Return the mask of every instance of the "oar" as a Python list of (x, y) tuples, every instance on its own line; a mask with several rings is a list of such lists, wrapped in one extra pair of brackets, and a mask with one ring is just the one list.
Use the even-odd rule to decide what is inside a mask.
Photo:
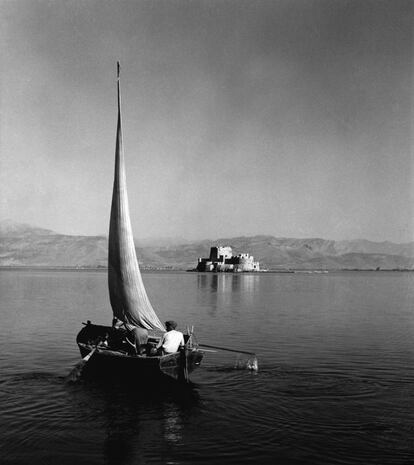
[(246, 354), (252, 356), (253, 358), (248, 360), (246, 365), (246, 369), (247, 368), (254, 371), (258, 371), (258, 361), (255, 353), (239, 350), (216, 346), (204, 344), (199, 344), (200, 347), (202, 347), (219, 350), (227, 351), (237, 353)]
[(199, 344), (200, 347), (204, 347), (214, 349), (221, 350), (238, 353), (242, 353), (244, 354), (256, 356), (256, 354), (252, 352), (242, 351), (243, 350), (238, 350), (222, 347), (204, 344)]
[(95, 352), (97, 349), (96, 345), (88, 354), (79, 361), (71, 371), (67, 377), (67, 381), (72, 381), (72, 382), (76, 381), (79, 377), (84, 367), (89, 360)]

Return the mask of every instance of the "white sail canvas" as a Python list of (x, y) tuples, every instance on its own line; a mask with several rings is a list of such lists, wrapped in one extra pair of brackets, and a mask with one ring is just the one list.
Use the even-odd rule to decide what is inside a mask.
[(126, 323), (150, 329), (156, 329), (165, 330), (156, 314), (148, 298), (142, 279), (136, 255), (130, 219), (126, 182), (122, 136), (120, 83), (118, 62), (118, 118), (115, 157), (115, 168), (109, 234), (108, 267), (108, 282), (111, 306), (115, 317)]

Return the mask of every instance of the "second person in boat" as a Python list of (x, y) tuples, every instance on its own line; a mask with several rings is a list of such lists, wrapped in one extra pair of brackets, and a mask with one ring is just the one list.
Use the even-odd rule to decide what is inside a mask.
[(127, 331), (126, 342), (129, 343), (132, 348), (135, 355), (142, 355), (146, 352), (147, 348), (148, 337), (148, 333), (147, 329), (137, 326), (132, 325), (127, 323), (126, 326)]
[(175, 321), (170, 320), (170, 321), (165, 322), (166, 332), (161, 338), (159, 342), (156, 347), (158, 354), (164, 355), (165, 354), (170, 354), (178, 351), (180, 347), (185, 345), (183, 333), (176, 330), (177, 324)]

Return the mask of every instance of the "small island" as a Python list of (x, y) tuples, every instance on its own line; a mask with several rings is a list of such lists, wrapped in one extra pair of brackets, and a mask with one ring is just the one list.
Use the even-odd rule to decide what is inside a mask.
[(237, 255), (233, 255), (232, 248), (229, 246), (215, 246), (210, 248), (210, 254), (209, 258), (199, 258), (196, 271), (205, 272), (255, 272), (260, 271), (259, 261), (254, 261), (254, 257), (245, 252)]

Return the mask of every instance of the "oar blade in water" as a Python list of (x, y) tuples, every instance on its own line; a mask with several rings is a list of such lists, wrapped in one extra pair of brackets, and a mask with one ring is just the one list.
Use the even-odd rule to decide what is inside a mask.
[[(222, 347), (211, 345), (203, 344), (199, 344), (200, 347), (207, 352), (218, 352), (223, 351), (237, 353), (238, 355), (237, 359), (234, 366), (235, 369), (247, 369), (253, 371), (258, 371), (258, 360), (255, 354), (251, 352), (241, 350), (233, 349), (226, 347)], [(242, 354), (250, 356), (248, 358), (242, 358)], [(205, 348), (210, 348), (208, 349), (203, 349)], [(213, 349), (214, 350), (209, 350), (209, 349)]]
[(247, 369), (251, 371), (258, 371), (258, 362), (257, 357), (252, 357), (247, 359), (239, 357), (238, 357), (235, 364), (235, 369)]
[(76, 382), (80, 377), (82, 373), (84, 367), (90, 359), (96, 350), (96, 346), (92, 351), (79, 361), (71, 371), (65, 379), (69, 382)]

